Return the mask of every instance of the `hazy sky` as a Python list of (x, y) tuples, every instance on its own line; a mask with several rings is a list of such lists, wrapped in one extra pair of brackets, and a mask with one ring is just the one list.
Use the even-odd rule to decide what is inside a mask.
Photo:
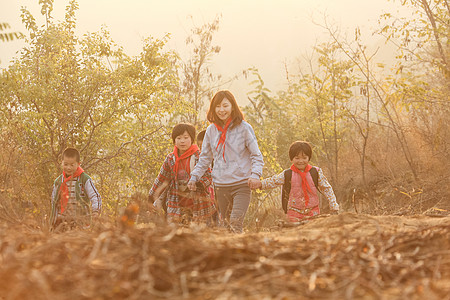
[[(234, 75), (249, 67), (257, 67), (268, 87), (274, 90), (281, 88), (285, 78), (284, 63), (293, 64), (297, 58), (311, 51), (313, 45), (328, 40), (322, 29), (313, 22), (323, 24), (324, 17), (351, 35), (357, 25), (366, 33), (372, 32), (377, 26), (378, 17), (385, 12), (396, 13), (400, 4), (385, 0), (205, 0), (78, 0), (79, 8), (77, 12), (77, 32), (80, 36), (84, 33), (98, 31), (103, 24), (107, 26), (114, 41), (123, 47), (128, 55), (136, 55), (141, 51), (143, 39), (149, 36), (160, 38), (171, 32), (171, 38), (167, 45), (167, 49), (172, 49), (183, 55), (185, 51), (185, 40), (193, 26), (199, 26), (213, 20), (217, 15), (221, 15), (220, 28), (214, 39), (215, 44), (221, 46), (221, 51), (215, 59), (213, 69), (215, 73), (221, 74), (226, 78)], [(8, 22), (16, 30), (26, 32), (20, 20), (20, 6), (26, 6), (38, 21), (42, 22), (38, 0), (0, 0), (0, 22)], [(18, 50), (24, 45), (21, 41), (0, 44), (0, 66), (5, 67)], [(238, 98), (244, 97), (249, 88), (246, 80), (242, 79), (226, 87), (236, 92)], [(53, 17), (62, 20), (68, 0), (55, 0)], [(373, 44), (379, 43), (381, 39), (374, 39)]]

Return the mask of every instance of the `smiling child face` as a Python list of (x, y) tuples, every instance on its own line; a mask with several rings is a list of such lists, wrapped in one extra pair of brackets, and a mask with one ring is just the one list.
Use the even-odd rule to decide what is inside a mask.
[(301, 171), (303, 172), (308, 164), (310, 159), (307, 155), (302, 152), (299, 152), (292, 160), (292, 164), (296, 167)]
[(80, 165), (81, 164), (77, 161), (76, 157), (72, 157), (64, 156), (62, 160), (62, 168), (67, 177), (68, 177), (74, 174), (77, 169)]
[(175, 138), (175, 146), (178, 148), (180, 156), (182, 154), (191, 147), (192, 143), (192, 140), (188, 132), (186, 130), (185, 132)]

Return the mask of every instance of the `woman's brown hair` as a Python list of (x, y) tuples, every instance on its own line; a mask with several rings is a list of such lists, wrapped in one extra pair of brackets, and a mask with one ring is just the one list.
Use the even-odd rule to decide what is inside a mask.
[(231, 115), (232, 123), (231, 128), (232, 128), (240, 124), (244, 120), (244, 116), (238, 105), (234, 96), (230, 91), (226, 90), (220, 90), (215, 94), (211, 100), (209, 109), (207, 114), (207, 118), (209, 122), (223, 125), (223, 123), (217, 115), (215, 111), (216, 106), (218, 106), (222, 101), (225, 98), (229, 100), (232, 106), (232, 110)]

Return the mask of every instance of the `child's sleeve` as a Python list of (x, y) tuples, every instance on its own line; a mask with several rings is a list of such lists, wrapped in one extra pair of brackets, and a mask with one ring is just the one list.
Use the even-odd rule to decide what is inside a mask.
[(284, 184), (285, 177), (284, 176), (285, 171), (283, 170), (282, 172), (273, 176), (269, 178), (267, 178), (261, 181), (262, 187), (261, 185), (261, 189), (272, 189)]
[(172, 167), (169, 162), (171, 158), (170, 155), (167, 155), (162, 165), (159, 173), (153, 184), (152, 188), (151, 188), (149, 193), (149, 197), (152, 197), (161, 185), (162, 186), (166, 181), (170, 181), (173, 175), (172, 174), (173, 172)]
[(52, 195), (51, 200), (51, 209), (50, 220), (50, 224), (54, 224), (56, 220), (58, 213), (57, 209), (58, 203), (57, 204), (59, 193), (58, 188), (56, 182), (53, 185)]
[(333, 189), (331, 185), (328, 181), (326, 177), (325, 177), (321, 168), (317, 168), (318, 170), (318, 182), (319, 188), (322, 193), (328, 201), (330, 209), (335, 210), (339, 210), (339, 206), (336, 200), (336, 196), (335, 195)]
[(51, 202), (52, 206), (56, 205), (56, 203), (57, 199), (56, 199), (58, 195), (58, 190), (55, 182), (53, 185), (52, 195), (51, 198)]
[(89, 199), (91, 203), (91, 206), (92, 212), (99, 212), (101, 211), (102, 203), (102, 199), (91, 178), (90, 178), (86, 181), (85, 186), (85, 190)]
[(209, 167), (207, 170), (200, 179), (201, 180), (197, 181), (197, 185), (199, 184), (201, 185), (203, 190), (206, 191), (207, 191), (207, 189), (212, 183), (211, 170)]

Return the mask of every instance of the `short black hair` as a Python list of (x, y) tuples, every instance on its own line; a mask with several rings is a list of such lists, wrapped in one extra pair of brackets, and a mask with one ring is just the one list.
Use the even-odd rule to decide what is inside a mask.
[(205, 137), (206, 130), (203, 130), (199, 132), (197, 136), (197, 141), (202, 140), (204, 140), (204, 135)]
[(310, 144), (308, 142), (304, 141), (294, 141), (290, 146), (289, 151), (289, 155), (291, 162), (295, 156), (296, 157), (299, 153), (303, 153), (311, 159), (312, 153), (312, 148)]
[(180, 123), (176, 125), (175, 125), (172, 131), (172, 137), (173, 143), (175, 143), (175, 139), (179, 136), (186, 132), (188, 133), (191, 139), (192, 144), (193, 143), (195, 139), (196, 131), (195, 127), (192, 124), (188, 123)]
[(80, 162), (80, 154), (78, 150), (74, 148), (70, 147), (69, 147), (65, 149), (62, 154), (62, 159), (64, 159), (64, 157), (75, 158), (78, 163)]

